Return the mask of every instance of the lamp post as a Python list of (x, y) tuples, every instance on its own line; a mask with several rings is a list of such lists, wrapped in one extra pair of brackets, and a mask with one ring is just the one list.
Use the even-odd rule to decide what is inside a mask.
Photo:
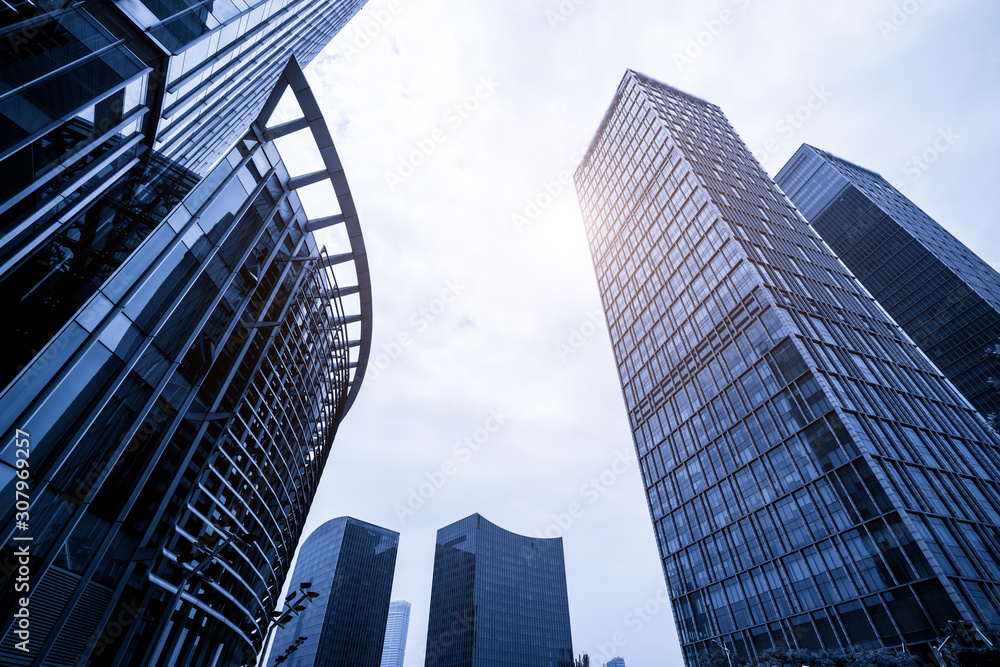
[(934, 648), (935, 653), (936, 653), (941, 664), (945, 666), (949, 664), (943, 655), (942, 650), (945, 645), (954, 635), (948, 635), (944, 640), (939, 643), (937, 647)]
[(712, 641), (721, 648), (724, 652), (726, 656), (729, 667), (732, 667), (732, 664), (730, 654), (730, 650), (718, 639), (713, 639)]
[[(311, 582), (302, 582), (296, 590), (286, 596), (282, 605), (282, 609), (272, 612), (261, 648), (260, 656), (255, 663), (256, 667), (260, 667), (266, 653), (271, 634), (275, 627), (283, 627), (306, 608), (303, 602), (310, 603), (321, 594), (308, 590), (311, 586)], [(297, 650), (299, 645), (305, 641), (306, 637), (300, 637), (275, 661), (275, 665), (285, 661), (289, 654)]]

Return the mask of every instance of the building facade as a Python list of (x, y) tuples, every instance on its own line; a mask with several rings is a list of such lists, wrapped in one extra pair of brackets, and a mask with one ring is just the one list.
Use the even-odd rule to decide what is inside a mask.
[(425, 667), (574, 667), (564, 558), (561, 538), (532, 538), (507, 531), (474, 514), (439, 530), (437, 534), (425, 660)]
[(411, 604), (406, 601), (390, 601), (382, 654), (381, 667), (403, 667), (404, 662), (409, 620), (411, 608)]
[(802, 145), (774, 180), (847, 267), (942, 372), (984, 416), (993, 419), (1000, 415), (1000, 371), (1000, 356), (993, 352), (1000, 340), (1000, 274), (878, 174), (808, 145)]
[[(396, 532), (349, 517), (339, 517), (323, 524), (303, 542), (291, 582), (291, 589), (303, 582), (310, 584), (308, 590), (320, 594), (287, 623), (276, 630), (267, 665), (283, 664), (289, 667), (377, 667), (381, 664), (399, 536)], [(301, 637), (306, 637), (287, 658), (278, 662), (278, 658)]]
[(933, 661), (931, 643), (948, 620), (967, 620), (981, 627), (1000, 623), (1000, 488), (1000, 445), (978, 414), (871, 299), (765, 173), (717, 106), (628, 70), (575, 177), (599, 287), (685, 661), (691, 667), (718, 642), (747, 659), (770, 647), (903, 647)]
[(0, 90), (0, 311), (12, 324), (6, 338), (8, 353), (0, 363), (0, 386), (5, 386), (32, 360), (137, 244), (250, 127), (292, 55), (304, 67), (360, 7), (364, 0), (230, 0), (208, 4), (191, 0), (114, 2), (97, 0), (85, 3), (9, 3), (0, 8)]
[[(260, 649), (337, 429), (361, 387), (371, 343), (371, 292), (365, 251), (352, 196), (327, 128), (294, 56), (279, 70), (253, 121), (205, 175), (147, 148), (95, 163), (94, 192), (46, 211), (45, 224), (29, 224), (34, 240), (14, 236), (2, 275), (5, 314), (20, 312), (18, 335), (0, 399), (4, 437), (0, 457), (3, 514), (0, 583), (0, 663), (7, 665), (252, 665)], [(289, 173), (273, 142), (294, 132), (311, 137), (324, 168), (309, 174)], [(16, 563), (23, 540), (29, 541), (31, 641), (21, 650), (14, 617), (19, 601)], [(327, 181), (341, 206), (339, 214), (315, 219), (304, 211), (297, 190)], [(28, 512), (15, 523), (14, 489), (18, 481), (17, 450), (24, 439), (30, 448)], [(305, 116), (276, 126), (270, 119), (285, 93), (293, 96)], [(343, 251), (331, 256), (311, 232), (324, 227), (345, 239)], [(66, 12), (101, 32), (99, 23), (76, 5)], [(110, 142), (133, 142), (120, 134)]]

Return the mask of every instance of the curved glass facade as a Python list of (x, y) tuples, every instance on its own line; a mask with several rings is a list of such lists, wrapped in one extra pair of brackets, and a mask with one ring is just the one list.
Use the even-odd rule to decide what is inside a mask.
[(234, 145), (257, 117), (290, 57), (306, 65), (362, 6), (365, 0), (224, 0), (213, 2), (190, 0), (98, 0), (94, 2), (50, 3), (17, 2), (0, 4), (0, 156), (0, 318), (9, 321), (8, 352), (0, 362), (0, 386), (5, 386), (27, 365), (119, 265)]
[[(84, 212), (105, 250), (71, 258), (82, 269), (99, 262), (87, 283), (70, 274), (47, 298), (70, 314), (9, 381), (0, 398), (0, 420), (7, 435), (0, 448), (2, 563), (16, 562), (20, 538), (30, 538), (31, 640), (27, 651), (18, 650), (13, 615), (17, 599), (14, 571), (6, 567), (0, 581), (0, 662), (6, 665), (251, 665), (267, 630), (335, 434), (361, 383), (370, 345), (371, 307), (366, 257), (352, 198), (327, 129), (298, 64), (292, 58), (262, 105), (264, 112), (204, 178), (159, 156), (147, 163), (159, 165), (165, 180), (134, 184), (133, 192), (151, 192), (145, 199), (122, 194), (115, 206), (129, 213), (101, 229), (101, 208)], [(273, 141), (294, 131), (310, 133), (325, 166), (314, 174), (290, 175)], [(15, 522), (16, 428), (30, 439), (30, 522)], [(295, 190), (320, 180), (329, 180), (341, 205), (339, 215), (311, 221)], [(350, 250), (330, 257), (310, 230), (343, 224)], [(283, 125), (266, 125), (282, 94), (292, 90), (305, 118)], [(25, 309), (24, 319), (47, 314)]]
[(528, 537), (507, 531), (474, 514), (439, 530), (437, 534), (425, 660), (425, 667), (572, 667), (574, 663), (562, 539)]
[(981, 418), (854, 279), (761, 168), (717, 106), (629, 70), (575, 178), (621, 383), (686, 664), (693, 666), (719, 642), (747, 659), (770, 647), (833, 648), (901, 647), (934, 662), (929, 642), (947, 636), (949, 619), (982, 625), (1000, 624), (1000, 444)]
[(273, 667), (280, 656), (301, 637), (305, 639), (284, 663), (292, 667), (379, 667), (381, 663), (399, 535), (393, 531), (349, 517), (339, 517), (323, 524), (305, 539), (300, 550), (290, 587), (293, 591), (300, 583), (309, 583), (307, 590), (320, 594), (286, 624), (276, 630), (267, 664)]

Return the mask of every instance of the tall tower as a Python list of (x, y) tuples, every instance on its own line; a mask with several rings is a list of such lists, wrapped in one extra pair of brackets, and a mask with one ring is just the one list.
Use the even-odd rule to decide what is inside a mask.
[(523, 667), (574, 667), (564, 558), (561, 538), (532, 538), (507, 531), (474, 514), (439, 530), (437, 534), (425, 660), (425, 667), (498, 667), (508, 665)]
[(408, 601), (391, 601), (389, 609), (382, 654), (381, 667), (403, 667), (411, 606)]
[(770, 180), (717, 106), (628, 70), (575, 177), (622, 388), (685, 659), (690, 667), (718, 641), (747, 658), (769, 647), (904, 647), (923, 654), (949, 619), (984, 625), (1000, 622), (1000, 495), (995, 481), (1000, 470), (999, 444), (976, 412), (871, 299)]
[[(309, 583), (309, 591), (320, 594), (313, 601), (302, 605), (304, 609), (276, 631), (267, 665), (285, 664), (289, 667), (378, 667), (381, 663), (399, 536), (396, 532), (349, 517), (339, 517), (323, 524), (303, 542), (291, 583), (292, 590), (301, 583)], [(277, 661), (288, 646), (298, 646), (287, 660)], [(305, 641), (296, 643), (301, 636)]]
[(1000, 274), (879, 175), (804, 143), (774, 179), (808, 221), (855, 276), (934, 363), (984, 416), (1000, 417), (1000, 387), (992, 384), (1000, 379), (1000, 358), (992, 352), (1000, 338)]
[[(292, 56), (284, 63), (256, 117), (204, 177), (149, 149), (100, 157), (87, 181), (97, 189), (28, 212), (25, 235), (4, 236), (3, 309), (21, 314), (7, 350), (0, 405), (3, 439), (0, 443), (0, 564), (16, 564), (25, 547), (30, 593), (16, 567), (0, 566), (0, 663), (13, 666), (82, 664), (233, 666), (252, 663), (260, 648), (337, 431), (361, 386), (371, 345), (371, 287), (365, 248), (351, 192), (330, 134), (298, 63)], [(323, 168), (303, 175), (281, 161), (274, 141), (295, 131), (312, 138)], [(311, 218), (298, 197), (300, 187), (325, 182), (340, 212)], [(279, 125), (270, 119), (285, 94), (301, 108), (302, 117)], [(319, 245), (312, 231), (328, 226), (341, 244), (334, 255)], [(22, 599), (30, 600), (30, 643), (20, 643)], [(115, 147), (139, 146), (119, 134), (108, 139)], [(59, 21), (85, 11), (74, 4)]]

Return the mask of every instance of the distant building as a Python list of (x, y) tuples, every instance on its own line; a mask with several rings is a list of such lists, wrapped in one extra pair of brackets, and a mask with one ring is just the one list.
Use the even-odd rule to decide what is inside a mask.
[(276, 630), (267, 664), (273, 667), (277, 658), (300, 637), (307, 637), (283, 664), (289, 667), (380, 667), (382, 656), (399, 533), (349, 517), (339, 517), (323, 524), (306, 539), (301, 548), (290, 586), (291, 590), (304, 581), (310, 584), (309, 590), (320, 594), (283, 627)]
[(474, 514), (437, 531), (437, 536), (424, 667), (574, 667), (562, 538), (532, 538), (507, 531)]
[(823, 239), (908, 335), (984, 416), (1000, 415), (1000, 393), (992, 382), (1000, 379), (1000, 359), (986, 352), (1000, 339), (1000, 274), (878, 174), (804, 143), (774, 179)]
[(623, 658), (619, 657), (615, 657), (608, 661), (605, 665), (605, 667), (625, 667), (625, 662)]
[(584, 654), (579, 656), (575, 662), (575, 667), (590, 667), (590, 659), (588, 654)]
[(411, 604), (406, 601), (391, 601), (389, 608), (381, 662), (381, 667), (403, 667), (408, 630), (408, 626), (411, 608)]

